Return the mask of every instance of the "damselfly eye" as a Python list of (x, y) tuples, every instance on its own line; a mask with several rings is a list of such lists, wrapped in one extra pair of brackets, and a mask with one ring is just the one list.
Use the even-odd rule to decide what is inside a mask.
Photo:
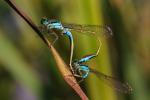
[(41, 19), (41, 24), (45, 24), (48, 23), (48, 19), (44, 17), (44, 18)]

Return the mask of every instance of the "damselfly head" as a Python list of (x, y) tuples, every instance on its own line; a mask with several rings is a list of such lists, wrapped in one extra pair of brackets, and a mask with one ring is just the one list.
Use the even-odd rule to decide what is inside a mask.
[(45, 17), (44, 16), (41, 20), (41, 24), (44, 25), (48, 25), (49, 23), (47, 18)]

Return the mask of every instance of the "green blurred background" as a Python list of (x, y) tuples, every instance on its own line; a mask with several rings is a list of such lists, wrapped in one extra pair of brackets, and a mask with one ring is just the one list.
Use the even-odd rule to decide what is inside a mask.
[[(50, 18), (58, 19), (64, 22), (71, 23), (82, 24), (103, 25), (103, 24), (111, 26), (114, 34), (113, 37), (106, 39), (102, 39), (103, 46), (102, 44), (101, 52), (99, 56), (88, 63), (89, 66), (102, 72), (108, 75), (111, 75), (116, 77), (122, 81), (127, 82), (133, 87), (133, 94), (126, 94), (120, 93), (116, 91), (91, 74), (85, 81), (80, 84), (82, 88), (91, 100), (150, 100), (150, 56), (150, 0), (14, 0), (19, 7), (31, 17), (34, 22), (40, 25), (40, 21), (41, 17), (46, 16)], [(19, 16), (2, 0), (0, 2), (0, 100), (81, 100), (78, 96), (64, 81), (58, 70), (54, 60), (51, 54), (46, 46), (43, 42), (31, 28), (27, 24), (23, 19)], [(98, 45), (95, 39), (81, 34), (73, 33), (75, 44), (75, 53), (73, 59), (78, 58), (96, 52)], [(67, 37), (61, 37), (55, 45), (56, 48), (67, 63), (69, 62), (69, 43)]]

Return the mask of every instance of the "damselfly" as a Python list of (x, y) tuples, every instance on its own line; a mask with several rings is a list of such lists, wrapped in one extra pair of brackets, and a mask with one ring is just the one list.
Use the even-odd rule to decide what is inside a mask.
[(41, 21), (42, 26), (40, 26), (41, 31), (42, 33), (46, 33), (54, 35), (56, 37), (54, 41), (53, 40), (52, 45), (57, 41), (59, 36), (61, 36), (65, 35), (69, 38), (70, 42), (70, 59), (69, 64), (72, 71), (73, 71), (73, 69), (71, 65), (73, 54), (74, 45), (73, 38), (72, 34), (67, 27), (63, 27), (63, 26), (60, 21), (54, 19), (50, 20), (47, 18), (42, 18)]
[(75, 31), (79, 33), (83, 33), (87, 34), (96, 35), (102, 37), (107, 37), (112, 35), (112, 31), (111, 30), (108, 26), (92, 25), (83, 25), (73, 24), (69, 24), (61, 23), (60, 21), (53, 19), (51, 20), (47, 18), (42, 18), (41, 21), (41, 31), (44, 33), (48, 33), (54, 35), (56, 37), (54, 41), (51, 43), (53, 44), (57, 41), (59, 36), (65, 35), (69, 38), (70, 42), (70, 59), (69, 64), (71, 68), (72, 72), (73, 70), (71, 65), (73, 54), (74, 44), (73, 37), (71, 31)]
[(74, 71), (74, 76), (81, 78), (82, 79), (78, 82), (84, 81), (82, 80), (88, 77), (86, 76), (88, 76), (90, 72), (94, 74), (100, 79), (107, 83), (107, 84), (111, 86), (117, 90), (124, 93), (131, 93), (132, 91), (132, 89), (130, 85), (127, 84), (129, 83), (123, 83), (116, 79), (116, 78), (109, 76), (106, 75), (102, 73), (97, 71), (94, 69), (88, 67), (88, 66), (82, 63), (87, 62), (91, 59), (96, 58), (94, 57), (98, 56), (100, 50), (100, 46), (102, 45), (100, 45), (96, 53), (96, 54), (89, 55), (82, 58), (78, 60), (73, 61), (72, 64)]

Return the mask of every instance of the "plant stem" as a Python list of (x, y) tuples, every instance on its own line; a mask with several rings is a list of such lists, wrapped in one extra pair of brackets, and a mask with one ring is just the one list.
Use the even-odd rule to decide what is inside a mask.
[(75, 78), (72, 74), (70, 70), (67, 68), (69, 68), (67, 64), (65, 64), (65, 63), (58, 53), (48, 40), (48, 39), (44, 37), (38, 28), (36, 24), (32, 21), (30, 17), (22, 11), (20, 9), (13, 1), (14, 0), (4, 0), (10, 7), (14, 9), (16, 13), (22, 17), (28, 24), (40, 37), (48, 47), (49, 49), (52, 53), (56, 62), (58, 68), (62, 75), (64, 79), (68, 84), (69, 85), (72, 87), (81, 98), (83, 100), (88, 100), (88, 98), (82, 90), (77, 82)]

